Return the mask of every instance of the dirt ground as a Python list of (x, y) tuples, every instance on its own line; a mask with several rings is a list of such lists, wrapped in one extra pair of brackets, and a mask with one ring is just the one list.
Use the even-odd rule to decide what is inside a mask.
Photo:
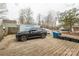
[(73, 55), (74, 56), (79, 55), (79, 43), (72, 42), (58, 39), (56, 39), (49, 35), (44, 39), (39, 38), (37, 39), (33, 39), (23, 42), (17, 42), (15, 36), (16, 35), (9, 35), (5, 37), (0, 43), (0, 55), (3, 56), (72, 56)]

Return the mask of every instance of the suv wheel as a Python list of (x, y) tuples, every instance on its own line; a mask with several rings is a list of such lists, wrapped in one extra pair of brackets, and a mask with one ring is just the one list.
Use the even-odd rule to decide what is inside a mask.
[(21, 35), (21, 41), (26, 41), (27, 40), (27, 36), (23, 35), (22, 37)]
[(41, 37), (44, 38), (47, 36), (44, 34), (42, 34)]

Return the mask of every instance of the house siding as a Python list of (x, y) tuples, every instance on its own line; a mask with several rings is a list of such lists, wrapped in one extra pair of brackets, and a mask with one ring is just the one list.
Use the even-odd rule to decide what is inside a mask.
[(5, 36), (9, 34), (13, 34), (17, 32), (17, 24), (16, 20), (3, 20), (2, 23), (3, 27), (5, 27), (4, 33), (5, 32), (4, 34)]

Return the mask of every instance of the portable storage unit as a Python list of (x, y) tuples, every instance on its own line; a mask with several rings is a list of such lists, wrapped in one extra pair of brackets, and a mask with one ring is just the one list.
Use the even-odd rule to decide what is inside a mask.
[(53, 32), (53, 37), (56, 38), (60, 38), (58, 37), (62, 34), (59, 32)]

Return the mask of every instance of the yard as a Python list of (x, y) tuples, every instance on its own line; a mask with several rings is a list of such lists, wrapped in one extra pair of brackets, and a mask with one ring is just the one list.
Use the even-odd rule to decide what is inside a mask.
[(42, 55), (47, 56), (45, 55), (50, 56), (63, 56), (66, 55), (67, 56), (74, 55), (72, 56), (79, 55), (79, 43), (72, 42), (58, 39), (56, 39), (49, 35), (44, 39), (38, 38), (39, 39), (34, 39), (23, 42), (17, 42), (15, 39), (15, 35), (9, 35), (5, 37), (0, 43), (0, 55), (3, 55), (1, 56), (5, 55), (12, 56), (10, 55), (14, 56), (18, 55), (18, 56), (22, 55), (20, 56), (29, 56), (27, 55), (32, 56), (44, 56)]

